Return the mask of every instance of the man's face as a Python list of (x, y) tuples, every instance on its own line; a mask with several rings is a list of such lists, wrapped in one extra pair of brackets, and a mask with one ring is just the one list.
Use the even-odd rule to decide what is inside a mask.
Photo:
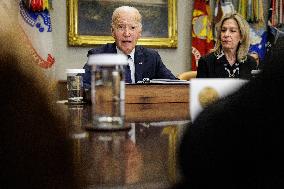
[(138, 40), (141, 36), (141, 27), (139, 27), (139, 23), (138, 22), (134, 20), (135, 16), (135, 13), (123, 12), (122, 11), (119, 18), (112, 29), (112, 35), (114, 38), (117, 46), (122, 52), (126, 54), (130, 54), (133, 49), (134, 49), (136, 44)]

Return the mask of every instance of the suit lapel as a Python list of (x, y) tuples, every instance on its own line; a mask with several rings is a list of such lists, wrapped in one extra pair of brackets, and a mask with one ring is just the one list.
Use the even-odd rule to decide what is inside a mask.
[(135, 51), (134, 59), (135, 69), (135, 78), (136, 82), (138, 81), (142, 81), (143, 79), (143, 75), (141, 74), (145, 71), (143, 70), (144, 66), (143, 67), (144, 62), (143, 49), (141, 46), (136, 46)]
[(216, 60), (215, 69), (215, 73), (217, 78), (222, 78), (226, 77), (226, 72), (224, 68), (224, 64), (226, 63), (226, 59), (224, 54), (222, 57)]
[(111, 43), (113, 44), (109, 44), (107, 47), (107, 51), (106, 49), (107, 53), (117, 53), (116, 44), (117, 43)]

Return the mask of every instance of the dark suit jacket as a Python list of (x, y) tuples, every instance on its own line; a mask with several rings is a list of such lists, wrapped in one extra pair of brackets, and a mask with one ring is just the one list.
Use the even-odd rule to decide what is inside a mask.
[[(198, 62), (197, 73), (197, 78), (227, 78), (228, 74), (225, 70), (223, 65), (226, 61), (224, 54), (219, 60), (216, 56), (213, 51), (212, 53), (211, 53), (200, 58)], [(257, 69), (257, 65), (256, 62), (253, 57), (252, 57), (248, 55), (247, 60), (241, 63), (240, 64), (240, 78), (243, 79), (250, 79), (251, 77), (251, 70), (253, 70)]]
[[(145, 78), (154, 79), (177, 79), (166, 67), (163, 63), (160, 56), (156, 51), (152, 49), (146, 48), (137, 45), (135, 49), (134, 59), (135, 69), (135, 81), (142, 81), (144, 77)], [(117, 53), (116, 46), (115, 42), (114, 44), (107, 44), (99, 48), (95, 48), (88, 51), (88, 56), (93, 54), (108, 53)], [(86, 64), (84, 65), (85, 73), (83, 77), (84, 87), (86, 88), (90, 88), (91, 84), (91, 66), (90, 66)]]

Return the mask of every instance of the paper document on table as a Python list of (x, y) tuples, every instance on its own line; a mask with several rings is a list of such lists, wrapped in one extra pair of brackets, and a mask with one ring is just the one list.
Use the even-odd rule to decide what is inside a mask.
[(151, 82), (149, 83), (153, 83), (166, 84), (189, 84), (190, 82), (191, 81), (183, 80), (168, 79), (153, 79), (149, 81)]
[(191, 120), (193, 122), (199, 114), (202, 111), (210, 104), (239, 90), (242, 86), (243, 85), (248, 82), (247, 80), (231, 78), (195, 78), (191, 80), (190, 89), (190, 101), (189, 105)]
[(180, 120), (176, 121), (164, 121), (156, 122), (144, 123), (140, 124), (146, 127), (155, 126), (159, 127), (159, 126), (161, 127), (166, 126), (164, 127), (175, 125), (183, 125), (187, 124), (191, 122), (190, 120)]

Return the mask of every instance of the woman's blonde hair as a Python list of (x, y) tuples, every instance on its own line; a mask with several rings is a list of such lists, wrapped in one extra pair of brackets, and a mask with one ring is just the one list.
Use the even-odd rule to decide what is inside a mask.
[(242, 39), (239, 44), (237, 51), (237, 58), (239, 62), (242, 62), (246, 60), (249, 49), (250, 43), (249, 37), (249, 33), (250, 31), (248, 22), (238, 13), (233, 12), (224, 15), (221, 20), (216, 26), (216, 33), (217, 33), (215, 46), (213, 52), (217, 55), (222, 53), (221, 36), (221, 29), (224, 22), (225, 21), (229, 19), (233, 19), (237, 22), (240, 32)]

